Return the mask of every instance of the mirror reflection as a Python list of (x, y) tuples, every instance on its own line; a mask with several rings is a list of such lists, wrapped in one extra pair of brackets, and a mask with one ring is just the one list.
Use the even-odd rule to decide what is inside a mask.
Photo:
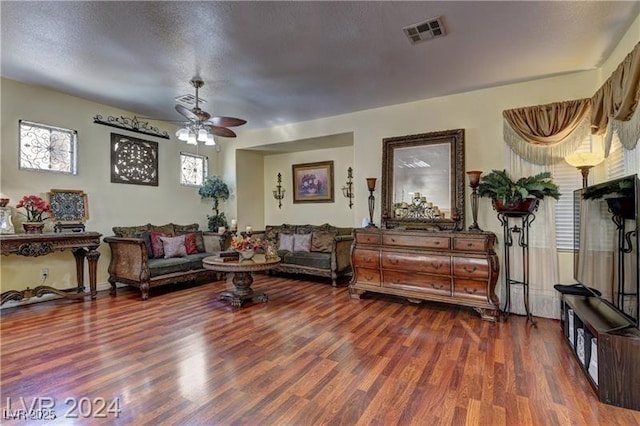
[(464, 225), (463, 217), (464, 211), (464, 129), (454, 130), (383, 139), (383, 176), (382, 183), (383, 219), (387, 228), (421, 229), (461, 229)]

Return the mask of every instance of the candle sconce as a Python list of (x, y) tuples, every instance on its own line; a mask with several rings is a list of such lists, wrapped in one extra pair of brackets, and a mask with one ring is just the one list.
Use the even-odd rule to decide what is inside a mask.
[(353, 171), (352, 167), (349, 167), (347, 171), (348, 173), (346, 185), (342, 187), (342, 189), (344, 197), (348, 198), (349, 200), (349, 208), (351, 209), (353, 205), (353, 198), (354, 198), (352, 178), (353, 178)]
[(285, 191), (286, 190), (282, 188), (281, 181), (281, 173), (278, 173), (277, 178), (277, 185), (273, 192), (274, 199), (278, 200), (278, 206), (280, 210), (282, 206), (282, 200), (284, 197)]

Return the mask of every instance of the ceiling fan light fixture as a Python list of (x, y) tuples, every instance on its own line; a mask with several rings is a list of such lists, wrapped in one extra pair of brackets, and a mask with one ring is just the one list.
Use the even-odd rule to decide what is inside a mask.
[(197, 145), (197, 140), (196, 133), (194, 132), (189, 132), (188, 138), (187, 140), (187, 144), (192, 145)]
[(187, 141), (189, 133), (189, 130), (186, 128), (181, 128), (176, 132), (176, 136), (179, 140), (183, 141)]
[(205, 143), (206, 146), (215, 146), (216, 144), (213, 134), (208, 133)]
[(197, 141), (201, 142), (205, 142), (207, 141), (208, 133), (206, 129), (202, 128), (198, 131)]

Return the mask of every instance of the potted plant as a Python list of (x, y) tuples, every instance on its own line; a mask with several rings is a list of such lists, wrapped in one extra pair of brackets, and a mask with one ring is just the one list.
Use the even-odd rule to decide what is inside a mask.
[(202, 198), (214, 198), (213, 207), (214, 215), (207, 215), (208, 221), (208, 229), (211, 231), (215, 231), (220, 227), (227, 227), (227, 221), (224, 213), (220, 213), (218, 209), (220, 201), (226, 201), (229, 197), (229, 190), (227, 185), (219, 176), (209, 176), (204, 179), (203, 183), (198, 192)]
[(551, 174), (547, 172), (540, 173), (536, 175), (528, 177), (523, 177), (515, 181), (507, 174), (506, 170), (493, 170), (492, 172), (482, 177), (478, 189), (479, 196), (489, 198), (492, 200), (494, 207), (497, 211), (530, 212), (534, 210), (537, 205), (538, 200), (542, 199), (548, 196), (557, 200), (560, 196), (558, 186), (551, 181)]
[(583, 197), (585, 200), (592, 199), (605, 199), (611, 212), (615, 215), (620, 216), (626, 219), (635, 219), (635, 176), (629, 176), (622, 178), (599, 184), (594, 185), (589, 187), (584, 190)]
[(48, 219), (48, 217), (42, 215), (45, 213), (51, 213), (51, 206), (40, 197), (35, 195), (25, 195), (16, 206), (16, 208), (23, 208), (26, 210), (26, 214), (19, 212), (26, 216), (26, 222), (23, 222), (23, 227), (28, 234), (37, 233), (43, 233), (44, 221)]

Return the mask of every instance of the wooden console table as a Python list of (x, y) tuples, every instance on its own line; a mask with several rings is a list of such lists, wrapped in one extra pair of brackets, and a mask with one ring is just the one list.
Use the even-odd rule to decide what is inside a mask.
[(90, 293), (91, 299), (95, 299), (97, 295), (96, 279), (97, 273), (97, 264), (100, 254), (97, 250), (100, 244), (101, 233), (96, 232), (77, 232), (72, 233), (54, 233), (32, 234), (0, 235), (0, 249), (3, 256), (12, 254), (29, 257), (37, 257), (47, 255), (57, 251), (71, 250), (76, 262), (77, 292), (64, 291), (48, 286), (41, 285), (33, 289), (28, 288), (22, 291), (12, 290), (4, 292), (0, 295), (0, 305), (10, 300), (20, 300), (32, 297), (39, 297), (45, 294), (55, 294), (65, 298), (74, 299), (82, 299), (86, 296), (84, 284), (84, 260), (86, 256), (88, 262)]

